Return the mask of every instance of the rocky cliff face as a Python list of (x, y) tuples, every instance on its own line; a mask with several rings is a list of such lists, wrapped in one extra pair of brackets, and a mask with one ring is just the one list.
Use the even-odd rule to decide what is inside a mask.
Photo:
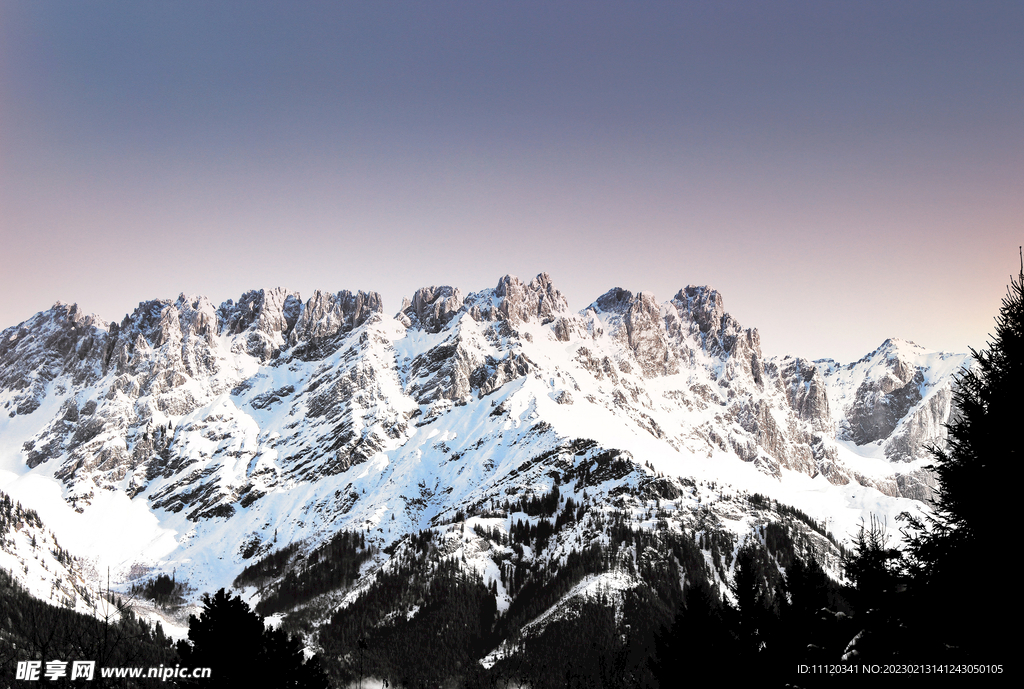
[(84, 385), (95, 381), (104, 373), (111, 341), (110, 326), (96, 317), (84, 314), (77, 306), (58, 303), (48, 311), (40, 313), (20, 325), (4, 330), (0, 340), (0, 386), (7, 393), (4, 408), (9, 416), (30, 414), (37, 409), (45, 396), (48, 383), (59, 377), (70, 380), (74, 385)]
[(946, 425), (951, 409), (951, 386), (954, 373), (969, 362), (967, 356), (929, 351), (911, 342), (890, 339), (859, 361), (843, 366), (830, 362), (823, 362), (827, 387), (836, 423), (836, 437), (841, 442), (865, 455), (882, 458), (894, 468), (893, 476), (874, 481), (859, 475), (854, 477), (890, 495), (899, 495), (928, 502), (934, 495), (935, 480), (924, 467), (930, 462), (929, 446), (945, 443)]
[[(222, 400), (215, 411), (202, 408), (227, 395), (255, 390), (252, 409), (266, 409), (289, 397), (311, 418), (332, 417), (333, 424), (303, 438), (302, 447), (262, 474), (308, 476), (314, 462), (325, 472), (359, 459), (351, 428), (365, 426), (358, 420), (359, 404), (385, 396), (376, 386), (372, 358), (356, 363), (350, 345), (347, 362), (339, 355), (348, 334), (382, 312), (377, 293), (316, 293), (304, 305), (297, 295), (280, 289), (252, 291), (217, 308), (203, 296), (144, 302), (119, 324), (109, 325), (62, 304), (5, 333), (0, 365), (6, 376), (9, 416), (32, 413), (46, 397), (61, 400), (59, 412), (43, 422), (42, 428), (22, 444), (28, 467), (54, 462), (54, 475), (68, 487), (68, 500), (79, 509), (90, 502), (97, 489), (123, 489), (131, 497), (164, 480), (171, 484), (150, 496), (153, 506), (174, 511), (193, 506), (192, 516), (233, 513), (233, 505), (256, 489), (249, 481), (227, 480), (204, 460), (259, 458), (261, 443), (253, 443), (233, 424), (243, 418), (235, 404)], [(272, 364), (285, 348), (293, 360), (313, 359), (323, 365), (307, 377), (308, 387), (296, 391), (294, 384), (264, 391), (259, 366)], [(359, 444), (366, 452), (380, 442), (371, 432)], [(275, 436), (273, 446), (288, 445), (292, 433)], [(213, 448), (197, 442), (196, 437), (218, 441)], [(197, 464), (206, 465), (203, 471), (186, 471)]]
[(436, 333), (443, 329), (461, 309), (463, 304), (463, 296), (459, 290), (448, 286), (435, 287), (435, 286), (419, 288), (414, 294), (412, 300), (404, 299), (401, 312), (395, 317), (407, 328), (416, 327), (430, 333)]

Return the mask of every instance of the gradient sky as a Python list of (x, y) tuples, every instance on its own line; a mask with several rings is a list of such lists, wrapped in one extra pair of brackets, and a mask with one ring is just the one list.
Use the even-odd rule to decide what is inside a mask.
[(468, 292), (493, 286), (505, 272), (527, 279), (544, 270), (578, 310), (615, 285), (669, 299), (686, 284), (708, 284), (722, 291), (727, 309), (744, 325), (759, 328), (765, 353), (856, 360), (892, 335), (953, 352), (984, 345), (1024, 240), (1024, 5), (1020, 2), (335, 2), (49, 2), (0, 0), (0, 328), (13, 325), (61, 300), (116, 321), (142, 300), (197, 292), (217, 303), (257, 287), (379, 290), (390, 316), (419, 285), (454, 284)]

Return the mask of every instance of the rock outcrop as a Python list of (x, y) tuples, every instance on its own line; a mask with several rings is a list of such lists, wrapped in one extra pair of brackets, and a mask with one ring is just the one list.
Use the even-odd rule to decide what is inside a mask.
[(424, 330), (430, 333), (437, 333), (444, 329), (456, 314), (463, 308), (463, 297), (459, 289), (448, 286), (435, 287), (435, 286), (419, 288), (414, 294), (412, 300), (407, 299), (403, 301), (402, 309), (396, 317), (405, 326)]

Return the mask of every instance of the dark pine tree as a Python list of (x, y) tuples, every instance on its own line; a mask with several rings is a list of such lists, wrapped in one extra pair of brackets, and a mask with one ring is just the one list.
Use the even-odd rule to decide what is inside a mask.
[(915, 606), (915, 619), (923, 636), (932, 640), (932, 649), (982, 662), (1006, 662), (1009, 641), (1014, 635), (1004, 626), (1017, 617), (1016, 595), (1007, 581), (1002, 587), (985, 583), (986, 572), (998, 571), (1012, 553), (1011, 524), (1015, 500), (1005, 490), (1019, 472), (1020, 452), (1021, 395), (1024, 391), (1024, 255), (1020, 273), (1011, 281), (996, 320), (995, 332), (986, 349), (972, 352), (975, 364), (959, 374), (954, 385), (953, 408), (946, 446), (933, 448), (938, 487), (933, 513), (922, 520), (903, 515), (913, 582), (911, 591)]
[[(328, 681), (316, 657), (305, 663), (301, 641), (281, 631), (265, 627), (262, 618), (250, 609), (247, 603), (237, 596), (232, 596), (221, 589), (211, 597), (205, 593), (202, 598), (204, 609), (199, 617), (189, 616), (189, 642), (181, 641), (177, 645), (182, 664), (189, 668), (211, 667), (211, 678), (194, 680), (195, 686), (252, 687), (259, 686), (327, 689)], [(186, 681), (182, 686), (193, 686)]]
[[(794, 557), (785, 574), (785, 587), (791, 603), (784, 612), (780, 629), (780, 642), (785, 645), (782, 655), (785, 661), (791, 662), (798, 661), (812, 665), (833, 662), (839, 659), (856, 631), (850, 631), (849, 617), (846, 613), (837, 614), (840, 607), (848, 608), (848, 603), (839, 593), (840, 586), (831, 580), (814, 557), (809, 555), (806, 559)], [(809, 687), (818, 683), (810, 682)]]
[(702, 576), (695, 584), (685, 588), (685, 600), (679, 607), (673, 623), (655, 641), (657, 660), (653, 669), (660, 687), (668, 687), (678, 684), (681, 679), (696, 668), (708, 674), (715, 672), (727, 673), (731, 676), (746, 675), (749, 657), (733, 628), (737, 627), (734, 613)]
[(905, 586), (903, 571), (904, 561), (901, 551), (889, 544), (889, 538), (884, 524), (872, 516), (869, 527), (862, 523), (852, 551), (843, 561), (845, 572), (851, 583), (845, 594), (853, 607), (855, 628), (860, 630), (847, 646), (848, 660), (878, 662), (893, 661), (902, 657), (909, 651), (904, 630), (905, 607), (902, 593)]
[(812, 557), (805, 559), (795, 557), (786, 572), (786, 587), (792, 603), (790, 616), (802, 625), (812, 618), (823, 608), (827, 608), (829, 604), (828, 587), (829, 582), (828, 577), (819, 563)]

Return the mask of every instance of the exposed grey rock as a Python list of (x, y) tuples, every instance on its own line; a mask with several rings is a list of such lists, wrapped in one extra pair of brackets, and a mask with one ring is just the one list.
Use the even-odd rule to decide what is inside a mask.
[(302, 341), (314, 341), (330, 338), (340, 333), (346, 333), (362, 325), (373, 315), (383, 313), (382, 299), (377, 292), (366, 292), (360, 291), (354, 294), (346, 290), (333, 294), (323, 292), (316, 290), (313, 295), (306, 303), (289, 338), (291, 344)]
[(668, 334), (677, 344), (678, 355), (682, 361), (693, 360), (691, 349), (695, 347), (714, 357), (723, 357), (725, 365), (722, 371), (726, 382), (739, 378), (750, 379), (758, 386), (762, 385), (763, 358), (760, 347), (760, 338), (756, 329), (743, 329), (733, 317), (725, 312), (723, 299), (717, 291), (705, 286), (690, 285), (679, 291), (671, 301), (665, 316), (665, 324)]
[(631, 303), (623, 318), (629, 345), (641, 370), (646, 377), (675, 374), (679, 369), (677, 358), (670, 349), (668, 337), (661, 318), (660, 307), (651, 293), (640, 293)]
[(896, 474), (895, 478), (900, 496), (931, 504), (937, 497), (937, 481), (933, 472), (926, 469), (920, 469), (909, 472)]
[(725, 315), (723, 299), (717, 291), (704, 286), (689, 285), (677, 293), (672, 300), (681, 313), (686, 313), (697, 326), (700, 333), (710, 337), (713, 341), (719, 339), (718, 335), (722, 328), (722, 320)]
[(23, 324), (5, 329), (0, 335), (0, 388), (21, 392), (17, 414), (28, 414), (36, 409), (47, 382), (62, 374), (77, 378), (80, 384), (94, 381), (102, 375), (103, 362), (109, 340), (108, 324), (95, 316), (85, 314), (76, 304), (68, 305), (58, 302), (50, 310), (37, 314)]
[[(285, 290), (256, 290), (214, 309), (202, 296), (144, 302), (125, 320), (108, 326), (61, 305), (3, 333), (0, 343), (0, 406), (6, 414), (33, 414), (32, 419), (0, 419), (0, 427), (32, 435), (4, 439), (36, 473), (57, 476), (69, 504), (80, 511), (109, 490), (143, 503), (175, 530), (179, 546), (166, 560), (181, 568), (223, 555), (216, 573), (277, 548), (277, 527), (283, 544), (301, 543), (293, 566), (341, 529), (354, 529), (397, 562), (413, 547), (402, 535), (433, 528), (432, 558), (503, 549), (500, 540), (450, 524), (470, 514), (492, 519), (504, 505), (539, 496), (556, 484), (600, 509), (612, 506), (633, 523), (676, 531), (719, 527), (718, 518), (762, 522), (775, 507), (744, 498), (738, 487), (658, 475), (673, 464), (672, 448), (689, 462), (743, 462), (774, 480), (789, 481), (794, 471), (839, 484), (857, 482), (888, 495), (926, 501), (934, 496), (934, 476), (922, 468), (923, 448), (940, 438), (949, 412), (949, 373), (956, 361), (892, 342), (851, 366), (789, 357), (764, 361), (757, 331), (733, 320), (714, 289), (690, 286), (660, 305), (651, 294), (612, 289), (578, 314), (568, 313), (564, 300), (544, 273), (527, 284), (507, 275), (495, 287), (463, 297), (446, 286), (418, 289), (393, 322), (383, 318), (376, 293), (317, 292), (306, 302)], [(590, 517), (565, 523), (549, 549), (531, 548), (524, 561), (534, 561), (602, 537)], [(831, 570), (838, 568), (838, 551), (809, 523), (800, 549), (832, 557)], [(848, 460), (855, 428), (884, 429), (863, 453), (870, 461)], [(635, 554), (646, 572), (672, 567), (670, 555), (649, 548)], [(651, 463), (608, 445), (619, 439), (650, 455)], [(665, 510), (661, 499), (688, 498)], [(881, 457), (893, 462), (890, 473), (880, 470)]]
[(580, 317), (572, 315), (557, 317), (552, 325), (552, 331), (556, 340), (564, 342), (569, 342), (575, 337), (582, 337), (587, 335), (587, 330), (585, 324)]
[(905, 367), (900, 367), (900, 372), (911, 378), (898, 387), (893, 383), (900, 380), (897, 376), (887, 376), (878, 381), (867, 382), (858, 389), (854, 403), (847, 413), (851, 426), (853, 440), (856, 444), (861, 445), (881, 440), (888, 437), (908, 411), (922, 399), (920, 387), (924, 380), (922, 372), (917, 371), (911, 377)]
[(280, 288), (268, 290), (255, 290), (245, 293), (236, 304), (229, 300), (220, 306), (217, 312), (221, 325), (221, 332), (228, 335), (247, 334), (244, 347), (248, 353), (265, 361), (271, 359), (285, 346), (301, 314), (302, 304), (299, 295)]
[(524, 284), (515, 276), (507, 275), (500, 279), (494, 291), (494, 295), (498, 299), (497, 314), (513, 325), (536, 318), (542, 321), (553, 319), (568, 308), (567, 302), (556, 288), (546, 273), (540, 273), (530, 283)]
[(785, 392), (787, 401), (799, 418), (810, 423), (815, 431), (834, 433), (828, 401), (825, 379), (814, 363), (805, 359), (786, 356), (780, 363), (777, 374)]
[(482, 397), (498, 389), (509, 381), (528, 374), (535, 365), (525, 356), (521, 353), (510, 353), (506, 358), (499, 360), (487, 357), (483, 365), (474, 370), (470, 377), (469, 382), (472, 387), (478, 390), (478, 396)]
[(661, 315), (661, 308), (652, 295), (641, 293), (634, 296), (630, 291), (619, 288), (614, 288), (597, 299), (586, 311), (595, 315), (605, 315), (604, 321), (610, 329), (609, 334), (621, 340), (629, 349), (632, 357), (643, 375), (648, 377), (671, 374), (679, 371), (677, 356), (671, 347)]
[[(946, 433), (945, 424), (951, 413), (950, 376), (936, 377), (931, 368), (937, 365), (948, 369), (948, 361), (963, 363), (969, 360), (963, 355), (929, 353), (913, 343), (899, 340), (887, 340), (880, 347), (856, 362), (842, 367), (830, 361), (816, 362), (825, 373), (832, 411), (837, 423), (837, 438), (859, 444), (873, 444), (880, 447), (887, 459), (894, 463), (912, 462), (931, 459), (927, 448), (945, 443)], [(892, 494), (917, 499), (931, 499), (934, 482), (929, 473), (915, 468), (910, 472), (898, 470), (899, 477), (876, 487)], [(870, 486), (872, 480), (862, 479)]]
[(404, 300), (402, 308), (396, 318), (405, 319), (402, 323), (407, 323), (406, 327), (418, 328), (431, 333), (436, 333), (441, 331), (463, 307), (463, 297), (459, 289), (448, 286), (418, 288), (414, 294), (412, 300)]
[[(461, 346), (457, 338), (438, 345), (413, 360), (410, 371), (411, 384), (407, 391), (421, 404), (430, 404), (440, 399), (451, 400), (465, 399), (471, 396), (473, 387), (471, 377), (481, 366), (485, 365), (485, 360), (478, 358), (470, 349)], [(482, 383), (487, 377), (478, 375), (478, 382)]]
[(251, 407), (258, 409), (265, 409), (279, 403), (284, 399), (294, 394), (295, 390), (294, 386), (289, 385), (269, 392), (257, 395), (250, 399), (249, 403)]
[(892, 462), (909, 462), (932, 457), (927, 449), (932, 445), (944, 447), (946, 435), (945, 425), (950, 417), (951, 403), (951, 391), (948, 386), (944, 386), (903, 416), (902, 422), (885, 442), (885, 455)]
[(596, 300), (591, 307), (599, 312), (625, 314), (629, 309), (633, 303), (633, 295), (630, 291), (617, 287), (610, 290)]

